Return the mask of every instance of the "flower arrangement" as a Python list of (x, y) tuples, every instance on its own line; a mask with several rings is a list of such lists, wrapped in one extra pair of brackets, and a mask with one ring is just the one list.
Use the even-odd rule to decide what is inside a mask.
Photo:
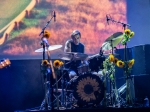
[[(120, 67), (118, 68), (123, 68), (124, 70), (124, 72), (127, 78), (128, 79), (129, 74), (130, 75), (132, 67), (134, 64), (135, 59), (134, 61), (134, 59), (130, 60), (125, 59), (125, 61), (119, 60), (119, 59), (114, 57), (114, 55), (110, 54), (108, 58), (107, 57), (103, 63), (103, 67), (104, 67), (103, 71), (103, 75), (104, 73), (106, 76), (107, 72), (110, 78), (111, 79), (115, 82), (114, 78), (115, 76), (114, 77), (115, 70), (115, 66)], [(130, 41), (130, 37), (131, 39), (134, 35), (134, 32), (132, 31), (129, 30), (131, 29), (126, 29), (124, 32), (123, 36), (123, 40), (121, 41), (122, 45), (125, 45), (125, 57), (126, 55), (126, 43)], [(130, 94), (129, 85), (130, 81), (128, 80), (127, 79), (126, 81), (127, 86), (126, 89), (127, 89), (126, 92), (126, 99), (128, 103), (132, 104), (133, 100), (132, 102), (132, 96)]]
[(44, 75), (45, 74), (47, 73), (47, 69), (50, 69), (51, 67), (49, 62), (47, 61), (49, 60), (42, 60), (41, 65), (41, 71)]
[(50, 32), (46, 30), (45, 29), (43, 36), (44, 37), (49, 38), (50, 36)]
[(124, 45), (127, 44), (125, 43), (130, 41), (130, 37), (131, 39), (134, 35), (134, 32), (129, 29), (125, 29), (123, 36), (123, 39), (121, 43)]
[(42, 60), (42, 64), (40, 65), (45, 66), (46, 66), (50, 65), (48, 61), (49, 60)]
[(118, 60), (119, 59), (115, 58), (114, 57), (111, 53), (108, 58), (107, 57), (103, 63), (103, 68), (104, 66), (103, 73), (103, 74), (107, 74), (105, 73), (109, 74), (109, 79), (110, 77), (113, 81), (114, 80), (115, 66)]
[(55, 60), (53, 64), (55, 68), (60, 68), (64, 63), (62, 61), (56, 60)]
[(103, 68), (103, 71), (105, 75), (107, 70), (108, 74), (113, 74), (109, 76), (111, 77), (110, 78), (114, 79), (113, 78), (115, 77), (111, 76), (114, 74), (115, 70), (115, 66), (116, 66), (120, 68), (124, 68), (126, 74), (129, 74), (131, 71), (133, 64), (134, 66), (134, 61), (136, 60), (133, 59), (125, 62), (121, 60), (119, 60), (119, 59), (114, 57), (114, 55), (110, 54), (108, 58), (107, 57), (103, 63), (104, 70)]
[[(45, 74), (46, 72), (47, 74), (47, 69), (51, 69), (51, 66), (49, 62), (47, 61), (49, 60), (42, 60), (41, 67), (41, 72)], [(63, 61), (55, 60), (53, 63), (54, 70), (56, 74), (60, 74), (57, 72), (59, 71), (58, 68), (59, 68), (65, 63), (61, 62)]]

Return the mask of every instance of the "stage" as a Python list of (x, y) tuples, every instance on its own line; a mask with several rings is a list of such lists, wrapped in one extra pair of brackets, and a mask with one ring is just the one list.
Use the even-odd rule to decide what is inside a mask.
[[(40, 68), (41, 60), (39, 59), (37, 60), (10, 60), (11, 62), (11, 66), (0, 70), (0, 89), (1, 93), (0, 98), (1, 100), (0, 111), (5, 111), (10, 112), (14, 111), (18, 112), (31, 111), (39, 111), (39, 109), (35, 108), (40, 106), (44, 98), (44, 90), (43, 79), (43, 75), (40, 70)], [(123, 112), (130, 111), (134, 111), (149, 112), (150, 108), (143, 108), (144, 100), (145, 96), (149, 96), (150, 90), (148, 86), (149, 84), (150, 75), (137, 75), (133, 77), (135, 93), (135, 98), (139, 98), (136, 103), (138, 104), (133, 107), (115, 108), (108, 107), (110, 108), (95, 107), (81, 108), (70, 109), (62, 110), (67, 112), (76, 111), (104, 111), (108, 111), (106, 112), (112, 111), (116, 112), (125, 111)], [(124, 78), (123, 77), (123, 71), (117, 69), (116, 74), (117, 88), (121, 87), (125, 82)], [(125, 94), (121, 96), (125, 101)], [(62, 111), (57, 109), (58, 110), (47, 110), (50, 111)], [(58, 75), (59, 77), (59, 73), (57, 73)], [(84, 75), (87, 76), (88, 74)], [(61, 82), (60, 80), (59, 83)]]
[[(48, 111), (44, 110), (46, 111), (43, 110), (42, 112), (62, 112), (60, 111), (67, 112), (77, 112), (79, 111), (82, 112), (80, 111), (84, 112), (82, 111), (87, 112), (132, 112), (130, 111), (134, 112), (132, 111), (137, 112), (135, 111), (142, 112), (150, 112), (150, 108), (90, 108), (84, 109), (86, 108), (81, 108), (79, 109), (75, 109), (61, 110), (46, 110)], [(37, 112), (41, 112), (38, 110), (17, 110), (13, 112), (30, 112), (32, 111)]]

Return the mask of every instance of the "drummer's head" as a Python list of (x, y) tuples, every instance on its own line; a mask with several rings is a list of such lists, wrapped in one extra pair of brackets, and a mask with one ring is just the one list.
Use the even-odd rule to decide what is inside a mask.
[(78, 45), (80, 41), (81, 35), (81, 34), (78, 30), (74, 30), (71, 35), (72, 41), (73, 39), (74, 44)]

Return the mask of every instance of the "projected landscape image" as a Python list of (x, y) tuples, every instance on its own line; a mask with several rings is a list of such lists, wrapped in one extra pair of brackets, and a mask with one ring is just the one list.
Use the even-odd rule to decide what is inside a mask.
[[(46, 30), (50, 31), (51, 36), (49, 40), (49, 45), (63, 45), (63, 47), (57, 50), (51, 51), (52, 56), (55, 57), (60, 53), (63, 53), (64, 45), (67, 39), (70, 39), (70, 35), (73, 30), (76, 29), (80, 30), (82, 36), (81, 41), (85, 46), (85, 53), (90, 55), (91, 54), (97, 54), (99, 51), (101, 46), (105, 40), (114, 33), (117, 32), (123, 31), (123, 27), (119, 24), (113, 23), (107, 23), (106, 19), (106, 15), (109, 14), (115, 20), (119, 21), (126, 22), (126, 4), (125, 0), (93, 0), (77, 0), (18, 0), (0, 0), (0, 6), (1, 4), (0, 11), (0, 50), (1, 52), (0, 57), (10, 57), (8, 58), (14, 57), (16, 60), (18, 57), (25, 58), (41, 58), (43, 53), (35, 53), (34, 51), (42, 47), (40, 43), (42, 35), (40, 37), (39, 35), (42, 30), (45, 26), (48, 21), (50, 21), (49, 25), (47, 26)], [(52, 19), (54, 10), (56, 13), (56, 22)]]

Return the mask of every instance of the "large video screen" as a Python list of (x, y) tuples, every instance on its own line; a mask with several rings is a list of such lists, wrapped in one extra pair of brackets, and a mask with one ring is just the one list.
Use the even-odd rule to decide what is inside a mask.
[[(58, 49), (52, 50), (51, 53), (52, 58), (58, 58), (57, 56), (62, 53), (63, 53), (66, 40), (71, 39), (70, 35), (71, 35), (72, 31), (76, 29), (81, 32), (81, 41), (85, 46), (85, 53), (89, 55), (93, 55), (99, 53), (100, 48), (106, 39), (114, 33), (119, 32), (123, 32), (122, 24), (112, 23), (107, 23), (106, 19), (106, 15), (110, 15), (114, 20), (118, 21), (127, 22), (126, 13), (126, 0), (0, 0), (0, 52), (0, 58), (21, 59), (41, 59), (43, 55), (41, 51), (41, 54), (34, 51), (42, 47), (40, 43), (42, 35), (38, 36), (47, 23), (49, 23), (46, 28), (50, 33), (50, 37), (48, 41), (50, 45), (62, 45), (62, 47)], [(56, 21), (54, 22), (53, 14), (54, 10), (56, 13)]]

